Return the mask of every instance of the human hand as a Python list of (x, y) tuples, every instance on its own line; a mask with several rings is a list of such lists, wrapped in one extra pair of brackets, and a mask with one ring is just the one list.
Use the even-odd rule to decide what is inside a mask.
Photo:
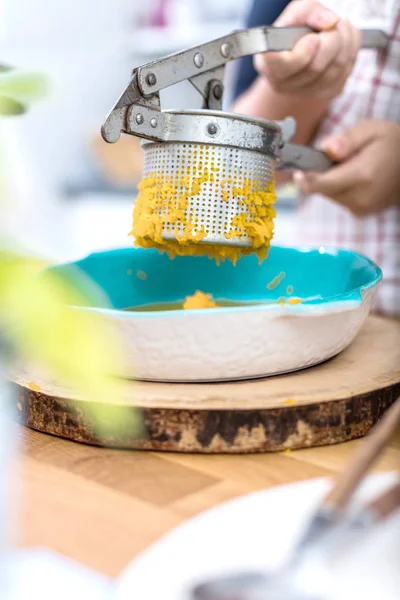
[(297, 43), (292, 51), (257, 54), (254, 59), (255, 68), (268, 82), (275, 92), (286, 95), (331, 100), (340, 94), (354, 66), (361, 43), (361, 32), (347, 21), (342, 19), (314, 0), (297, 0), (291, 2), (274, 24), (281, 27), (300, 26), (307, 26), (319, 32), (306, 35)]
[(377, 213), (394, 205), (400, 206), (400, 173), (399, 160), (400, 138), (400, 125), (390, 121), (366, 120), (338, 135), (327, 138), (322, 147), (338, 164), (324, 173), (316, 173), (296, 172), (293, 177), (306, 194), (318, 193), (330, 198), (345, 206), (358, 216), (365, 216)]

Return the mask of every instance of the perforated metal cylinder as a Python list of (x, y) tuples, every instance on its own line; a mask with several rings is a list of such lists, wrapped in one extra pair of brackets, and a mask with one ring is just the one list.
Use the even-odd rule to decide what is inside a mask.
[[(171, 187), (174, 191), (175, 202), (162, 203), (158, 211), (165, 221), (162, 237), (167, 240), (172, 240), (182, 233), (187, 223), (193, 224), (193, 232), (204, 230), (207, 235), (200, 240), (204, 243), (243, 246), (251, 246), (246, 234), (230, 237), (232, 230), (239, 231), (232, 221), (237, 215), (250, 216), (250, 207), (258, 192), (267, 190), (272, 182), (275, 165), (273, 157), (256, 151), (219, 145), (205, 145), (190, 143), (164, 143), (144, 142), (143, 147), (145, 152), (144, 169), (144, 178), (153, 177)], [(167, 217), (182, 205), (182, 199), (186, 199), (185, 218), (169, 221)]]

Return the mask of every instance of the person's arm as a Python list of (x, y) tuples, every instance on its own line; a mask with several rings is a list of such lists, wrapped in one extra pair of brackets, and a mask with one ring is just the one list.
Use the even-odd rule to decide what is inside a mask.
[(323, 148), (338, 164), (322, 174), (295, 172), (295, 180), (307, 194), (317, 193), (328, 197), (345, 206), (358, 216), (365, 216), (378, 213), (392, 206), (400, 206), (400, 173), (398, 155), (400, 144), (400, 125), (391, 121), (369, 120), (362, 122), (338, 135), (326, 139)]
[[(248, 29), (268, 25), (272, 25), (292, 0), (253, 0), (251, 7), (246, 19), (245, 26)], [(253, 64), (253, 56), (247, 56), (237, 61), (237, 73), (234, 91), (234, 98), (235, 100), (250, 88), (258, 76)]]
[(347, 21), (340, 19), (331, 11), (313, 0), (297, 0), (290, 3), (274, 24), (278, 26), (308, 26), (319, 32), (302, 37), (291, 52), (267, 53), (258, 55), (253, 59), (258, 77), (251, 87), (234, 104), (233, 111), (272, 120), (280, 120), (288, 116), (296, 117), (298, 127), (294, 141), (301, 143), (309, 143), (331, 101), (342, 92), (348, 76), (353, 68), (361, 41), (361, 33)]

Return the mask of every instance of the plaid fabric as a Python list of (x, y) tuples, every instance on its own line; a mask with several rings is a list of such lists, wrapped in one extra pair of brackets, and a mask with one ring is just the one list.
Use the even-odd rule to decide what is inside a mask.
[[(400, 123), (400, 0), (323, 0), (323, 3), (361, 28), (379, 28), (387, 32), (391, 38), (391, 44), (388, 52), (383, 55), (371, 50), (364, 50), (360, 52), (355, 68), (349, 79), (342, 95), (334, 101), (316, 136), (315, 142), (317, 146), (326, 135), (337, 133), (363, 119), (384, 119)], [(384, 278), (374, 310), (389, 315), (400, 315), (400, 210), (397, 206), (378, 215), (360, 219), (356, 218), (346, 209), (321, 196), (300, 198), (298, 213), (298, 243), (309, 245), (332, 245), (360, 252), (375, 261), (383, 270)]]

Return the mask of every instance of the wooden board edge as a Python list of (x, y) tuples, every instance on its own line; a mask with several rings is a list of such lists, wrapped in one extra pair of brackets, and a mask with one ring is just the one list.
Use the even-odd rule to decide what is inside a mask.
[[(210, 408), (210, 410), (144, 409), (143, 416), (147, 433), (138, 437), (125, 431), (123, 436), (111, 435), (100, 440), (88, 415), (86, 403), (53, 397), (41, 391), (35, 391), (14, 383), (17, 419), (19, 423), (41, 432), (78, 442), (115, 448), (194, 453), (242, 453), (273, 452), (339, 443), (364, 436), (400, 394), (400, 382), (368, 393), (324, 403), (255, 410), (224, 410)], [(125, 414), (136, 409), (121, 406), (111, 408)]]

